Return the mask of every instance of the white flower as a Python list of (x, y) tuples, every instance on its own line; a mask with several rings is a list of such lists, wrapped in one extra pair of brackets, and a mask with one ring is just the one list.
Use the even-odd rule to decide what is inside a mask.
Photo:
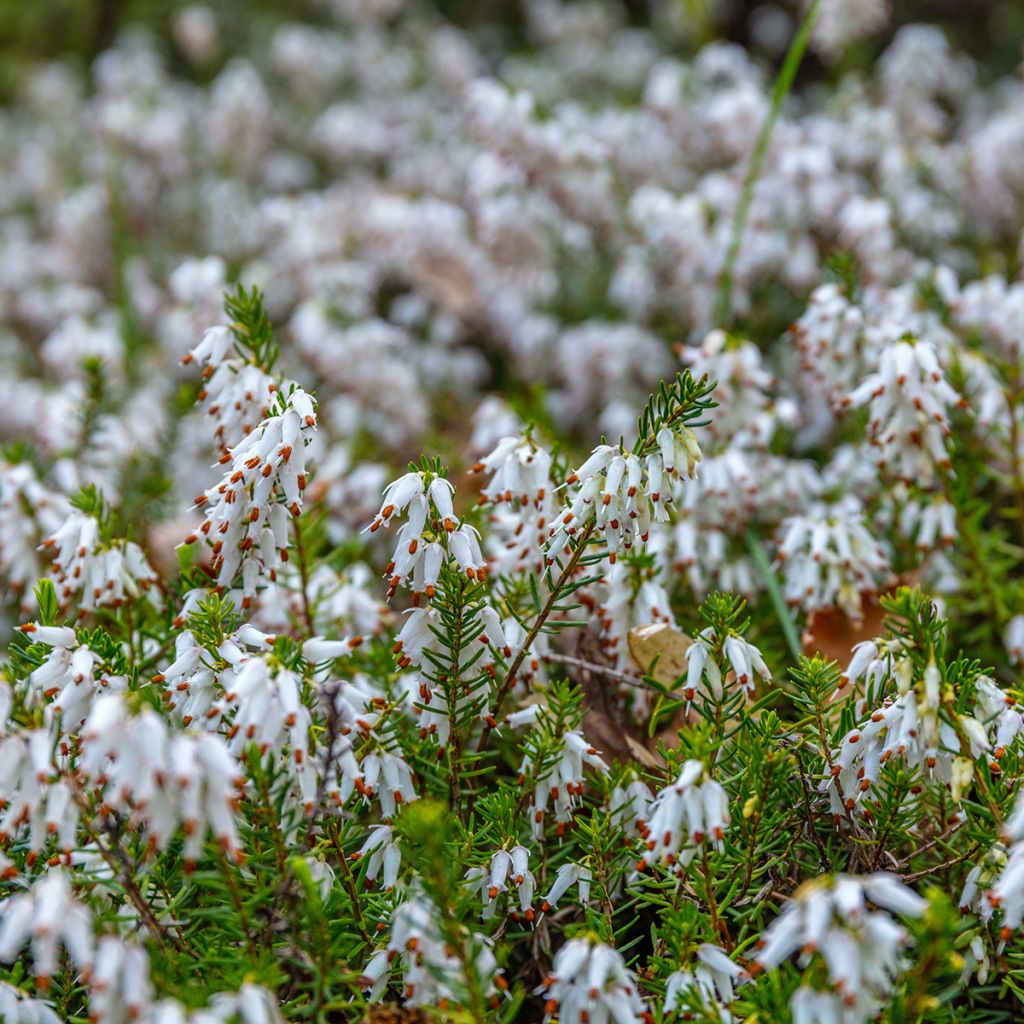
[(878, 371), (869, 375), (844, 401), (851, 406), (870, 405), (869, 437), (879, 450), (881, 466), (890, 466), (897, 477), (906, 482), (926, 486), (935, 481), (936, 467), (948, 471), (950, 462), (945, 446), (950, 430), (948, 408), (965, 404), (945, 379), (934, 347), (927, 341), (900, 341), (888, 345), (881, 353)]
[(12, 963), (25, 942), (30, 942), (36, 976), (45, 980), (52, 978), (59, 968), (59, 948), (62, 944), (79, 970), (86, 971), (93, 965), (94, 945), (91, 914), (88, 908), (74, 897), (67, 874), (63, 869), (50, 869), (36, 881), (30, 890), (7, 896), (0, 904), (0, 961)]
[(365, 878), (370, 882), (374, 882), (383, 869), (382, 884), (389, 893), (396, 883), (401, 863), (401, 849), (395, 841), (393, 830), (390, 825), (372, 825), (370, 829), (370, 834), (356, 855), (352, 855), (354, 859), (368, 858)]
[(388, 597), (393, 596), (401, 585), (412, 589), (414, 605), (418, 605), (422, 596), (432, 600), (444, 564), (450, 556), (469, 577), (482, 579), (486, 574), (486, 562), (480, 549), (478, 532), (471, 525), (460, 522), (453, 509), (454, 486), (445, 477), (433, 476), (428, 483), (423, 472), (409, 472), (385, 488), (381, 509), (367, 528), (372, 534), (382, 526), (389, 526), (396, 516), (407, 513), (406, 521), (398, 531), (395, 552), (385, 571), (388, 581)]
[(900, 531), (908, 537), (914, 537), (917, 549), (923, 553), (934, 549), (938, 543), (945, 547), (952, 545), (957, 538), (956, 507), (940, 496), (936, 496), (926, 500), (909, 500), (903, 507), (899, 520)]
[(146, 1019), (152, 1010), (153, 988), (150, 978), (149, 957), (142, 946), (109, 935), (101, 938), (98, 944), (94, 968), (90, 981), (90, 1009), (99, 1023)]
[(520, 844), (509, 850), (498, 850), (492, 855), (489, 867), (471, 868), (467, 873), (467, 879), (475, 880), (481, 890), (483, 901), (482, 918), (486, 920), (494, 917), (497, 910), (497, 899), (501, 893), (508, 891), (507, 881), (516, 889), (519, 908), (529, 922), (534, 920), (534, 912), (532, 906), (535, 888), (535, 879), (528, 866), (530, 852)]
[(1017, 615), (1010, 620), (1005, 629), (1003, 636), (1004, 645), (1011, 663), (1019, 666), (1024, 656), (1024, 615)]
[(21, 594), (22, 609), (32, 607), (31, 586), (46, 574), (45, 564), (39, 553), (39, 548), (44, 539), (56, 533), (70, 513), (70, 506), (64, 495), (45, 486), (37, 477), (30, 463), (10, 464), (0, 459), (0, 572), (8, 585)]
[[(570, 730), (561, 738), (559, 756), (545, 760), (546, 768), (534, 781), (535, 786), (532, 801), (534, 807), (532, 824), (534, 837), (540, 839), (544, 834), (544, 819), (550, 802), (554, 803), (554, 816), (560, 835), (564, 830), (564, 823), (569, 821), (583, 791), (584, 764), (607, 773), (609, 767), (598, 755), (597, 749), (590, 745), (578, 730)], [(533, 759), (527, 752), (520, 769), (520, 775), (523, 782), (533, 773)]]
[[(370, 1000), (376, 1000), (383, 993), (392, 970), (400, 966), (402, 970), (406, 1005), (413, 1006), (461, 1005), (466, 985), (463, 965), (445, 940), (439, 925), (439, 912), (427, 895), (416, 893), (395, 909), (391, 918), (391, 931), (387, 947), (373, 954), (363, 973), (364, 987), (371, 987)], [(489, 941), (480, 935), (468, 936), (467, 946), (472, 950), (473, 968), (478, 979), (483, 982), (486, 996), (492, 994), (498, 984), (503, 984)]]
[(241, 607), (248, 609), (263, 578), (273, 581), (286, 556), (289, 540), (288, 513), (296, 517), (300, 514), (306, 481), (306, 446), (311, 442), (316, 422), (313, 401), (303, 390), (296, 388), (283, 401), (279, 412), (264, 419), (220, 459), (230, 465), (221, 482), (198, 497), (195, 504), (204, 509), (205, 518), (197, 533), (189, 535), (184, 542), (191, 545), (201, 536), (212, 549), (212, 561), (218, 587), (231, 592), (237, 585)]
[(413, 801), (418, 798), (413, 785), (412, 772), (405, 760), (399, 753), (385, 751), (367, 754), (361, 764), (361, 778), (357, 780), (356, 787), (367, 801), (375, 795), (379, 798), (381, 813), (385, 819), (393, 818), (399, 805)]
[(235, 808), (244, 776), (224, 742), (215, 734), (171, 734), (163, 718), (150, 709), (132, 717), (123, 698), (114, 694), (96, 697), (81, 732), (82, 755), (78, 763), (83, 776), (101, 788), (104, 805), (134, 817), (152, 846), (163, 850), (180, 826), (185, 835), (183, 858), (192, 866), (202, 854), (207, 833), (213, 837), (230, 857), (241, 858), (241, 847), (235, 819)]
[(684, 475), (694, 479), (702, 455), (693, 431), (685, 427), (663, 427), (656, 436), (656, 449), (644, 458), (628, 452), (618, 446), (599, 445), (582, 466), (567, 478), (566, 485), (577, 485), (568, 507), (559, 514), (550, 532), (551, 539), (546, 559), (550, 565), (574, 535), (592, 521), (607, 542), (609, 559), (613, 564), (618, 554), (631, 549), (636, 538), (646, 544), (652, 522), (665, 522), (668, 518), (667, 508), (672, 502), (671, 481)]
[(782, 525), (782, 540), (778, 547), (778, 561), (782, 568), (785, 582), (784, 591), (787, 602), (808, 612), (837, 607), (856, 619), (861, 617), (862, 592), (875, 592), (888, 570), (888, 559), (885, 551), (871, 535), (865, 525), (860, 503), (852, 496), (832, 506), (814, 506), (809, 513), (787, 518)]
[[(245, 654), (229, 640), (219, 650), (231, 663), (220, 675), (223, 694), (206, 713), (206, 726), (212, 728), (222, 721), (227, 723), (228, 748), (232, 755), (241, 758), (249, 744), (255, 744), (261, 755), (272, 749), (293, 776), (306, 809), (312, 809), (317, 785), (316, 769), (309, 763), (309, 743), (312, 720), (309, 708), (304, 704), (302, 678), (282, 666), (273, 667), (264, 656)], [(266, 650), (268, 637), (251, 627), (242, 626), (233, 639)]]
[(635, 977), (626, 967), (622, 957), (615, 949), (599, 943), (592, 943), (584, 939), (573, 939), (562, 946), (555, 957), (551, 973), (535, 991), (545, 996), (545, 1021), (555, 1015), (562, 1024), (583, 1024), (587, 1021), (613, 1020), (618, 1024), (641, 1024), (647, 1009), (637, 990)]
[[(967, 770), (955, 760), (961, 746), (956, 729), (941, 715), (942, 683), (937, 664), (930, 662), (920, 680), (907, 679), (897, 696), (885, 700), (879, 708), (863, 710), (867, 718), (845, 735), (833, 757), (831, 775), (818, 788), (829, 794), (832, 814), (837, 823), (860, 804), (870, 788), (884, 783), (881, 768), (894, 757), (946, 785), (954, 781), (954, 772)], [(970, 744), (970, 756), (976, 758), (994, 750), (993, 774), (999, 774), (998, 761), (1024, 727), (1024, 720), (1014, 701), (989, 678), (981, 675), (976, 679), (974, 715), (960, 714), (958, 721)], [(873, 665), (883, 666), (875, 643), (859, 644), (846, 674), (854, 680)], [(892, 668), (883, 667), (878, 671), (903, 675), (912, 666), (908, 659), (902, 659)], [(958, 776), (961, 787), (965, 780)]]
[(8, 982), (0, 981), (0, 1019), (9, 1024), (62, 1024), (61, 1019), (55, 1011), (51, 1003), (32, 997)]
[[(841, 874), (805, 883), (760, 938), (750, 974), (774, 969), (799, 950), (805, 966), (813, 954), (821, 957), (834, 993), (840, 998), (845, 1014), (841, 1019), (867, 1023), (890, 992), (903, 961), (902, 952), (910, 940), (905, 930), (885, 911), (919, 918), (928, 904), (892, 874), (878, 873), (863, 878)], [(803, 1020), (816, 1020), (806, 1003), (809, 997), (798, 990), (790, 1006), (796, 1020), (798, 1012)], [(883, 909), (870, 911), (868, 901)]]
[(659, 862), (677, 866), (680, 873), (696, 854), (698, 847), (708, 840), (717, 849), (722, 850), (725, 829), (729, 822), (728, 798), (722, 786), (708, 777), (701, 761), (689, 760), (684, 763), (676, 782), (657, 793), (648, 812), (649, 819), (643, 834), (646, 839), (646, 848), (638, 864), (640, 869)]
[(517, 437), (504, 437), (497, 444), (494, 450), (474, 466), (474, 471), (489, 474), (490, 478), (485, 487), (481, 489), (481, 495), (489, 501), (524, 508), (530, 506), (538, 510), (546, 507), (553, 487), (550, 477), (551, 465), (551, 455), (527, 438)]
[(235, 338), (230, 328), (220, 325), (206, 330), (201, 341), (181, 361), (186, 364), (196, 361), (205, 364), (203, 372), (204, 386), (198, 395), (215, 424), (214, 432), (218, 447), (225, 454), (256, 429), (268, 411), (278, 387), (274, 379), (263, 369), (244, 358), (235, 345)]
[(578, 886), (578, 899), (580, 904), (584, 906), (589, 902), (592, 873), (589, 867), (571, 862), (567, 862), (559, 867), (554, 881), (542, 901), (541, 910), (545, 913), (556, 907), (558, 902), (574, 884)]
[(725, 1024), (730, 1024), (733, 1018), (726, 1007), (733, 1001), (735, 982), (742, 972), (740, 966), (731, 960), (720, 947), (710, 944), (701, 944), (696, 951), (696, 963), (691, 970), (673, 972), (667, 980), (663, 1011), (665, 1015), (683, 1010), (698, 1010), (708, 1006), (716, 1008), (720, 1020)]
[(157, 581), (157, 577), (139, 546), (133, 542), (117, 541), (108, 546), (102, 545), (98, 520), (79, 511), (73, 511), (64, 522), (42, 545), (43, 550), (52, 550), (56, 553), (51, 568), (61, 603), (68, 603), (77, 598), (80, 610), (87, 611), (106, 606), (119, 607), (126, 601), (148, 591)]
[[(724, 681), (725, 673), (713, 649), (715, 633), (711, 626), (701, 631), (686, 651), (687, 678), (683, 694), (688, 701), (694, 700), (698, 693), (714, 701), (721, 701), (724, 694)], [(771, 675), (759, 649), (736, 634), (730, 634), (723, 643), (723, 652), (734, 675), (735, 682), (750, 695), (754, 689), (756, 675), (766, 681), (771, 681)]]

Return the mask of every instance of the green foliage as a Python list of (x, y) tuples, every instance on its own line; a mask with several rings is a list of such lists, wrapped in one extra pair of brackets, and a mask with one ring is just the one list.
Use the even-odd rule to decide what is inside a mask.
[(259, 367), (268, 374), (272, 372), (279, 354), (279, 348), (274, 336), (274, 330), (265, 309), (262, 292), (254, 286), (248, 290), (240, 282), (235, 293), (225, 295), (224, 308), (235, 342), (242, 357)]

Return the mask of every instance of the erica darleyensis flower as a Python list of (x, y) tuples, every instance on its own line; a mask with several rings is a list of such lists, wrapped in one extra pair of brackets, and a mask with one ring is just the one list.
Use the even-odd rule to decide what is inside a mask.
[(305, 450), (316, 424), (314, 402), (307, 393), (295, 387), (280, 403), (278, 412), (262, 421), (220, 460), (230, 465), (221, 481), (196, 499), (196, 505), (204, 509), (205, 518), (197, 534), (187, 537), (185, 543), (194, 543), (200, 535), (212, 549), (212, 565), (219, 589), (233, 590), (240, 572), (241, 607), (249, 608), (261, 578), (275, 579), (280, 564), (287, 559), (288, 535), (288, 513), (298, 517), (302, 506), (302, 493), (307, 483)]
[(497, 911), (497, 901), (500, 894), (509, 891), (510, 886), (516, 889), (516, 899), (520, 910), (530, 922), (535, 917), (532, 906), (535, 889), (535, 879), (529, 868), (529, 851), (521, 845), (517, 845), (508, 850), (500, 850), (493, 854), (488, 867), (471, 868), (466, 879), (476, 882), (482, 891), (483, 909), (481, 917), (486, 920), (494, 917)]
[[(805, 883), (762, 936), (749, 973), (774, 969), (798, 951), (801, 967), (809, 964), (812, 957), (821, 956), (831, 988), (821, 993), (806, 988), (798, 989), (790, 1003), (795, 1020), (810, 1021), (865, 1022), (871, 1018), (891, 991), (903, 959), (902, 954), (909, 941), (908, 933), (885, 911), (915, 917), (922, 915), (927, 903), (892, 874), (878, 873), (862, 878), (842, 874)], [(812, 1006), (834, 1007), (835, 1015), (815, 1017), (809, 1013)], [(870, 910), (870, 903), (882, 909)]]
[(105, 694), (95, 700), (81, 733), (82, 754), (78, 763), (82, 775), (100, 787), (104, 805), (125, 815), (136, 823), (153, 848), (164, 849), (179, 826), (185, 834), (183, 857), (189, 865), (199, 860), (208, 833), (230, 856), (241, 858), (241, 848), (235, 821), (236, 802), (245, 776), (220, 737), (210, 734), (171, 733), (164, 719), (150, 709), (132, 717), (123, 698)]
[(61, 1019), (49, 1002), (33, 998), (12, 984), (0, 981), (0, 1019), (10, 1024), (62, 1024)]
[(59, 950), (63, 945), (77, 969), (87, 973), (93, 964), (94, 950), (91, 912), (74, 898), (68, 877), (63, 869), (50, 869), (35, 882), (30, 890), (8, 895), (0, 904), (0, 961), (11, 963), (26, 942), (30, 943), (35, 974), (43, 986), (57, 971), (60, 963)]
[[(989, 922), (998, 912), (1002, 926), (999, 939), (1007, 941), (1024, 920), (1024, 796), (1018, 796), (1012, 811), (1003, 824), (999, 839), (1010, 846), (1004, 855), (1000, 845), (994, 847), (987, 860), (975, 866), (969, 874), (960, 905), (966, 910), (977, 906), (981, 919)], [(998, 874), (990, 888), (978, 900), (978, 894), (985, 876), (991, 877), (993, 860), (997, 866)]]
[(628, 452), (620, 446), (599, 445), (590, 456), (566, 481), (567, 486), (576, 485), (569, 506), (560, 514), (551, 530), (547, 559), (550, 565), (577, 532), (592, 523), (606, 541), (610, 561), (614, 563), (618, 554), (631, 549), (637, 537), (646, 544), (652, 522), (666, 522), (672, 500), (671, 483), (684, 475), (693, 478), (702, 456), (695, 433), (686, 426), (663, 426), (657, 434), (650, 454), (640, 455)]
[[(607, 772), (608, 766), (578, 730), (570, 730), (560, 739), (558, 757), (544, 758), (545, 770), (534, 781), (533, 808), (533, 835), (539, 839), (544, 835), (544, 820), (549, 803), (553, 803), (555, 820), (560, 834), (564, 831), (564, 824), (569, 821), (583, 791), (585, 765)], [(532, 776), (534, 769), (534, 753), (527, 752), (520, 769), (520, 785)]]
[(445, 477), (418, 471), (405, 474), (386, 488), (380, 510), (368, 529), (372, 534), (383, 526), (389, 527), (394, 518), (406, 513), (406, 521), (398, 531), (394, 555), (386, 570), (389, 597), (402, 585), (412, 590), (414, 604), (424, 595), (429, 601), (434, 595), (442, 567), (450, 555), (470, 578), (483, 578), (486, 573), (486, 563), (480, 549), (477, 531), (470, 524), (461, 523), (453, 508), (454, 487)]
[(869, 375), (844, 401), (853, 406), (869, 405), (869, 433), (872, 443), (879, 449), (881, 466), (890, 467), (895, 475), (904, 481), (927, 485), (934, 480), (936, 467), (948, 470), (950, 463), (945, 444), (950, 431), (948, 409), (966, 404), (945, 379), (934, 347), (926, 341), (900, 340), (882, 349), (878, 371)]
[(102, 542), (100, 525), (96, 518), (74, 510), (52, 536), (43, 542), (42, 549), (55, 552), (51, 569), (61, 602), (65, 604), (77, 599), (80, 613), (104, 606), (120, 607), (124, 602), (145, 592), (158, 581), (140, 547), (133, 542), (116, 540), (106, 543)]
[(707, 777), (704, 766), (700, 761), (690, 760), (684, 763), (676, 781), (657, 794), (649, 810), (646, 832), (646, 848), (638, 864), (639, 870), (658, 862), (676, 866), (680, 874), (696, 854), (698, 847), (707, 840), (721, 850), (725, 827), (729, 822), (728, 799), (724, 789), (715, 781)]
[(637, 990), (635, 976), (627, 969), (621, 954), (611, 947), (583, 939), (572, 939), (557, 952), (550, 974), (536, 991), (545, 996), (545, 1020), (557, 1014), (560, 1024), (585, 1024), (589, 1021), (614, 1021), (618, 1024), (637, 1024), (641, 1021), (650, 1021), (650, 1016)]
[(220, 449), (226, 452), (243, 437), (251, 433), (266, 413), (277, 389), (277, 384), (262, 368), (240, 354), (234, 332), (227, 326), (220, 325), (208, 329), (199, 344), (182, 359), (185, 364), (193, 362), (203, 364), (204, 386), (198, 397), (215, 423), (215, 436)]
[(702, 944), (696, 948), (696, 962), (691, 970), (677, 971), (668, 977), (663, 1011), (665, 1015), (679, 1011), (699, 1010), (706, 1007), (715, 1009), (722, 1024), (729, 1024), (733, 1019), (726, 1007), (733, 1001), (735, 982), (742, 972), (740, 966), (732, 961), (721, 947), (710, 944)]
[(50, 645), (51, 651), (42, 664), (28, 676), (29, 688), (49, 702), (47, 709), (48, 721), (59, 716), (62, 732), (69, 733), (75, 731), (87, 715), (94, 695), (104, 692), (120, 692), (127, 689), (129, 680), (124, 676), (102, 671), (102, 658), (86, 644), (79, 644), (75, 630), (68, 627), (40, 626), (34, 623), (26, 623), (19, 628), (32, 642)]
[(716, 702), (723, 699), (725, 674), (731, 669), (734, 675), (735, 683), (748, 693), (752, 693), (755, 685), (755, 675), (766, 681), (771, 681), (771, 674), (758, 648), (736, 634), (730, 633), (721, 644), (721, 654), (717, 651), (716, 631), (710, 626), (701, 631), (686, 651), (687, 677), (683, 694), (688, 701), (694, 700), (698, 693)]
[(778, 549), (778, 559), (783, 571), (786, 602), (810, 612), (819, 609), (838, 607), (855, 619), (861, 616), (861, 593), (875, 591), (889, 567), (885, 551), (872, 536), (865, 525), (862, 510), (856, 498), (850, 496), (835, 506), (823, 506), (785, 520), (782, 525), (782, 539)]
[[(390, 936), (387, 946), (373, 955), (363, 972), (364, 987), (371, 987), (370, 1000), (380, 998), (392, 971), (397, 965), (402, 967), (405, 1003), (409, 1006), (425, 1006), (440, 1009), (459, 1004), (466, 987), (465, 968), (444, 937), (439, 924), (440, 914), (436, 906), (422, 893), (413, 896), (398, 906), (392, 915)], [(489, 941), (482, 936), (470, 935), (465, 943), (472, 951), (472, 968), (489, 996), (505, 984), (501, 978)]]
[[(897, 661), (893, 670), (900, 692), (869, 713), (867, 720), (845, 734), (831, 767), (831, 776), (819, 786), (829, 794), (832, 812), (837, 822), (861, 803), (865, 794), (882, 781), (881, 767), (894, 757), (942, 783), (952, 784), (954, 799), (959, 800), (962, 788), (971, 781), (971, 760), (958, 755), (961, 747), (957, 729), (941, 715), (944, 685), (939, 667), (931, 661), (919, 681), (914, 681), (908, 660)], [(968, 740), (971, 758), (993, 751), (992, 771), (999, 774), (998, 762), (1024, 726), (1024, 720), (1013, 699), (986, 676), (976, 678), (973, 715), (958, 714), (958, 726)], [(872, 656), (874, 645), (859, 645), (846, 675), (855, 680)]]

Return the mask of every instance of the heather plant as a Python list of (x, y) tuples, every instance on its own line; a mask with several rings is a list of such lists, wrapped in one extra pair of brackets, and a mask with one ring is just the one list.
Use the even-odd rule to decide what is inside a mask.
[[(1024, 809), (1018, 667), (1024, 652), (1021, 219), (1021, 81), (991, 81), (934, 26), (906, 25), (879, 42), (893, 12), (879, 0), (824, 0), (772, 10), (787, 33), (773, 79), (756, 49), (772, 36), (769, 12), (751, 21), (751, 50), (696, 39), (666, 3), (631, 27), (615, 5), (525, 2), (516, 40), (416, 4), (338, 2), (233, 54), (229, 22), (206, 6), (176, 8), (167, 44), (129, 33), (95, 59), (87, 89), (62, 63), (33, 67), (2, 117), (10, 140), (0, 198), (0, 568), (7, 653), (0, 670), (0, 1021), (169, 1024), (376, 1021), (740, 1022), (811, 1024), (1015, 1021), (1024, 1002)], [(797, 80), (809, 52), (820, 66), (813, 88)]]

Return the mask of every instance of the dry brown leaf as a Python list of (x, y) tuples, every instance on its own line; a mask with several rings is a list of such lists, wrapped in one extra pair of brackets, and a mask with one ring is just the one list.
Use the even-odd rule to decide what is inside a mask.
[(631, 656), (639, 669), (664, 686), (672, 687), (678, 678), (686, 674), (686, 652), (693, 641), (669, 623), (654, 623), (632, 628), (628, 634), (628, 645)]
[(873, 639), (881, 632), (885, 615), (875, 594), (862, 597), (862, 616), (860, 620), (854, 619), (838, 608), (819, 610), (810, 615), (801, 640), (804, 654), (809, 657), (818, 654), (845, 666), (849, 659), (851, 650), (856, 644)]
[[(804, 655), (810, 657), (817, 654), (837, 662), (844, 670), (849, 661), (853, 647), (860, 643), (874, 639), (883, 633), (885, 613), (880, 604), (880, 598), (902, 586), (913, 586), (917, 581), (916, 574), (905, 574), (892, 580), (891, 584), (878, 594), (864, 592), (861, 596), (861, 616), (855, 619), (837, 607), (814, 612), (809, 616), (801, 641)], [(842, 686), (833, 699), (841, 699), (849, 690), (849, 686)]]

